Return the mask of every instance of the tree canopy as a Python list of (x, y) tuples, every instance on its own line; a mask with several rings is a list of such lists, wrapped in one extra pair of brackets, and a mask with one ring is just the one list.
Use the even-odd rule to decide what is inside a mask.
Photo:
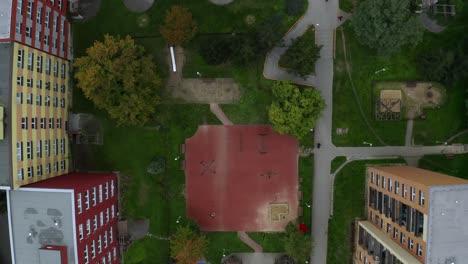
[(76, 69), (74, 75), (77, 80), (77, 87), (81, 89), (86, 97), (92, 101), (98, 108), (106, 110), (112, 119), (116, 120), (119, 125), (142, 125), (147, 122), (155, 111), (155, 107), (160, 101), (158, 93), (161, 86), (161, 80), (156, 72), (156, 68), (150, 56), (146, 56), (143, 47), (136, 44), (133, 39), (128, 36), (124, 38), (116, 37), (105, 35), (103, 42), (97, 40), (93, 46), (86, 50), (86, 55), (77, 59), (74, 63)]
[(181, 45), (185, 43), (191, 39), (195, 35), (197, 28), (196, 22), (193, 20), (191, 12), (186, 8), (178, 5), (174, 5), (166, 14), (164, 24), (160, 28), (160, 32), (163, 37), (169, 44), (174, 45)]
[(185, 226), (178, 226), (176, 232), (173, 236), (170, 241), (170, 245), (171, 257), (176, 260), (178, 264), (192, 264), (203, 257), (207, 247), (207, 240), (205, 236), (196, 233), (193, 229), (187, 225)]
[(284, 239), (285, 249), (285, 253), (296, 261), (296, 263), (302, 263), (310, 257), (312, 248), (312, 241), (309, 235), (304, 233), (299, 230), (297, 223), (292, 222), (287, 225), (286, 230), (286, 235)]
[(418, 44), (422, 39), (423, 33), (423, 29), (417, 17), (414, 13), (411, 4), (412, 0), (364, 0), (358, 5), (357, 10), (353, 16), (352, 25), (356, 34), (363, 43), (371, 48), (376, 49), (380, 54), (387, 55), (399, 52), (403, 46), (409, 46)]
[(311, 128), (314, 128), (316, 124), (316, 120), (320, 117), (322, 109), (325, 107), (325, 102), (321, 97), (319, 91), (312, 88), (305, 88), (301, 90), (296, 86), (286, 81), (278, 81), (274, 83), (272, 91), (274, 98), (269, 110), (269, 119), (276, 131), (283, 134), (289, 134), (300, 140), (309, 133)]

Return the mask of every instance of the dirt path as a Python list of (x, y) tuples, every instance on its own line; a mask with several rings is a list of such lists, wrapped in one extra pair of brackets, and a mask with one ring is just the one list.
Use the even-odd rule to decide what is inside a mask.
[(254, 250), (254, 252), (263, 252), (263, 250), (262, 246), (261, 246), (248, 236), (248, 234), (244, 231), (238, 231), (238, 236), (241, 241), (242, 241)]

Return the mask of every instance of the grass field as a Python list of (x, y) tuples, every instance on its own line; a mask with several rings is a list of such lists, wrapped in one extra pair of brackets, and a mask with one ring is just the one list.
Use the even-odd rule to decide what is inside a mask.
[(340, 264), (351, 263), (352, 257), (351, 247), (353, 240), (351, 233), (353, 223), (355, 218), (364, 217), (365, 185), (365, 174), (366, 166), (373, 164), (404, 163), (405, 160), (395, 159), (393, 160), (372, 160), (354, 161), (346, 165), (335, 177), (334, 190), (334, 209), (333, 217), (329, 220), (328, 239), (328, 247), (327, 264)]
[(331, 163), (331, 173), (335, 173), (335, 172), (340, 166), (346, 162), (346, 157), (344, 156), (338, 156), (334, 158)]
[(468, 154), (464, 154), (462, 155), (457, 155), (452, 158), (448, 158), (444, 155), (432, 155), (424, 156), (419, 162), (418, 167), (425, 169), (442, 173), (461, 178), (468, 179), (468, 174), (465, 172), (468, 171)]

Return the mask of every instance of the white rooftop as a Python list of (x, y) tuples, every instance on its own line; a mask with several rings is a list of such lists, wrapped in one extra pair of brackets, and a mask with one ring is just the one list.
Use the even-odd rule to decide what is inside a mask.
[(12, 0), (1, 0), (0, 3), (0, 39), (10, 38), (10, 32), (12, 4)]

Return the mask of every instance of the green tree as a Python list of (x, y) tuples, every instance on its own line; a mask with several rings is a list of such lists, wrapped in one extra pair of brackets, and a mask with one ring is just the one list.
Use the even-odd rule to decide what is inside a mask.
[(285, 253), (296, 261), (296, 263), (303, 263), (310, 257), (312, 248), (312, 241), (309, 235), (301, 232), (298, 227), (297, 223), (291, 222), (286, 227), (286, 235), (284, 239)]
[(276, 131), (283, 134), (287, 133), (295, 137), (300, 140), (309, 133), (311, 128), (315, 127), (316, 121), (320, 116), (322, 110), (325, 106), (325, 102), (321, 97), (319, 91), (313, 88), (305, 88), (301, 91), (297, 86), (293, 85), (286, 81), (276, 81), (273, 86), (273, 101), (269, 109), (269, 119)]
[(282, 60), (287, 66), (290, 72), (300, 77), (304, 77), (315, 72), (315, 65), (316, 61), (320, 58), (320, 51), (323, 46), (317, 46), (313, 45), (309, 38), (304, 37), (300, 37), (293, 40), (291, 45), (287, 51), (281, 58), (280, 65)]
[(176, 232), (173, 236), (170, 241), (170, 245), (171, 257), (176, 260), (178, 264), (192, 264), (203, 257), (204, 253), (207, 248), (207, 240), (205, 236), (198, 234), (188, 225), (184, 226), (178, 226)]
[(149, 120), (154, 112), (156, 106), (160, 100), (158, 93), (161, 86), (161, 80), (156, 72), (156, 68), (150, 56), (146, 56), (143, 47), (136, 44), (133, 39), (128, 36), (124, 38), (116, 37), (105, 35), (103, 42), (96, 41), (93, 46), (86, 50), (86, 56), (80, 57), (74, 62), (75, 70), (75, 77), (77, 81), (77, 87), (81, 89), (86, 97), (92, 101), (97, 108), (106, 110), (112, 119), (116, 120), (118, 125), (143, 125)]
[(214, 65), (218, 65), (227, 62), (232, 59), (233, 52), (232, 47), (233, 49), (232, 38), (230, 37), (223, 37), (213, 36), (203, 40), (199, 48), (200, 55), (202, 56), (207, 64)]
[(282, 33), (283, 21), (283, 16), (280, 14), (276, 14), (271, 17), (259, 25), (256, 30), (256, 36), (257, 44), (259, 51), (264, 52), (268, 51), (275, 46), (281, 44)]
[(403, 46), (415, 46), (422, 40), (423, 32), (422, 26), (417, 17), (411, 10), (410, 4), (412, 0), (363, 0), (358, 6), (357, 10), (353, 16), (352, 25), (356, 34), (363, 43), (371, 48), (376, 49), (380, 54), (387, 55), (399, 52)]
[(176, 5), (166, 12), (165, 20), (164, 24), (160, 28), (160, 33), (169, 44), (174, 45), (181, 45), (187, 42), (195, 35), (197, 28), (196, 22), (193, 19), (191, 12), (187, 8)]

